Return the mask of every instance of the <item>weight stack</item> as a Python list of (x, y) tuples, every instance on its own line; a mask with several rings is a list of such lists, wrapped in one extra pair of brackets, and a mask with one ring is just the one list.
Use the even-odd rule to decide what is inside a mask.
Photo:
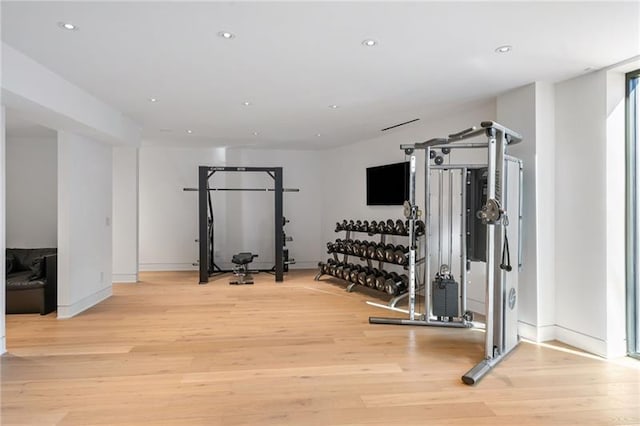
[(438, 277), (432, 281), (432, 303), (433, 315), (440, 317), (458, 317), (458, 283), (452, 279)]

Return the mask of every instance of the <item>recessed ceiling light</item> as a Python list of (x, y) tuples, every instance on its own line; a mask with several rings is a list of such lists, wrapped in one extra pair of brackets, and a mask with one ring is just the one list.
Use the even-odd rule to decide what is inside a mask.
[(244, 107), (245, 106), (249, 106), (253, 104), (252, 103), (248, 101), (247, 101), (243, 102)]
[(236, 36), (232, 33), (226, 31), (222, 31), (218, 33), (218, 37), (219, 36), (226, 39), (231, 39), (235, 37)]
[(189, 134), (192, 134), (194, 132), (190, 129), (188, 129), (185, 131)]
[(335, 105), (330, 105), (329, 108), (334, 109), (340, 108), (338, 107), (340, 106), (333, 104)]
[(58, 26), (62, 29), (71, 31), (75, 31), (79, 29), (80, 28), (71, 23), (67, 22), (58, 22)]
[(507, 53), (511, 51), (512, 50), (512, 46), (508, 45), (502, 45), (504, 46), (497, 47), (495, 50), (496, 53)]
[(158, 101), (158, 99), (153, 97), (149, 98), (148, 97), (148, 101), (154, 103)]
[(259, 133), (255, 131), (253, 133), (254, 137), (255, 136), (259, 135)]
[(315, 135), (318, 137), (319, 137), (322, 135), (319, 133)]
[(367, 39), (362, 42), (363, 45), (368, 47), (372, 47), (377, 45), (377, 41), (376, 41), (372, 39)]

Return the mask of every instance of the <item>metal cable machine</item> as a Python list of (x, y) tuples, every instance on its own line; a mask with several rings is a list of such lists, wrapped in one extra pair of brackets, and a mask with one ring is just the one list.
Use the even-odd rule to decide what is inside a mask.
[[(473, 326), (471, 313), (466, 310), (466, 272), (469, 266), (466, 243), (468, 232), (465, 225), (464, 214), (461, 213), (460, 236), (460, 289), (455, 316), (434, 315), (433, 308), (435, 287), (430, 286), (431, 272), (431, 257), (436, 251), (431, 245), (429, 235), (431, 227), (431, 171), (440, 171), (440, 195), (442, 192), (442, 171), (460, 170), (461, 179), (461, 212), (469, 211), (472, 206), (465, 206), (468, 170), (477, 169), (479, 165), (430, 165), (431, 151), (438, 146), (450, 149), (487, 149), (486, 201), (476, 215), (486, 228), (485, 316), (486, 320), (485, 355), (483, 360), (461, 377), (465, 384), (475, 384), (518, 344), (517, 315), (518, 270), (520, 265), (520, 245), (522, 198), (522, 161), (507, 155), (507, 146), (521, 141), (522, 137), (517, 133), (495, 122), (481, 122), (480, 128), (472, 127), (444, 138), (437, 138), (419, 143), (400, 146), (410, 158), (409, 200), (405, 202), (404, 211), (409, 223), (409, 266), (408, 319), (369, 317), (370, 324), (383, 324), (433, 326), (467, 328)], [(417, 259), (419, 243), (415, 230), (416, 222), (422, 213), (416, 203), (416, 161), (415, 150), (425, 150), (425, 203), (427, 235), (424, 240), (425, 259)], [(416, 312), (417, 276), (420, 271), (424, 275), (424, 313)], [(509, 242), (518, 249), (518, 267), (511, 268), (509, 256)], [(460, 143), (458, 142), (484, 135), (487, 139), (486, 143)], [(440, 204), (438, 218), (439, 233), (442, 226), (442, 195), (437, 197)], [(442, 259), (442, 246), (438, 243), (437, 252), (438, 261)], [(452, 242), (449, 242), (449, 263), (452, 257)], [(453, 191), (450, 183), (450, 203)], [(513, 223), (509, 226), (510, 215)], [(451, 234), (448, 241), (454, 240)]]
[[(211, 275), (232, 272), (232, 270), (224, 270), (217, 265), (214, 260), (214, 229), (213, 208), (211, 192), (216, 191), (250, 191), (273, 192), (275, 200), (275, 221), (274, 225), (275, 241), (275, 266), (271, 269), (258, 271), (263, 272), (275, 273), (275, 282), (282, 282), (285, 265), (284, 253), (285, 237), (283, 229), (284, 224), (283, 211), (283, 192), (299, 192), (299, 189), (283, 188), (283, 167), (222, 167), (200, 166), (198, 171), (199, 177), (198, 188), (184, 188), (183, 191), (198, 191), (199, 229), (199, 281), (201, 285), (207, 283)], [(210, 188), (209, 179), (217, 172), (266, 172), (274, 181), (274, 188)]]

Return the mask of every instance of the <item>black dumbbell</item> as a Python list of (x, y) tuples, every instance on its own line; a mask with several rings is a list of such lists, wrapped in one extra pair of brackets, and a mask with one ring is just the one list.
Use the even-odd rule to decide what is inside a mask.
[(424, 235), (425, 233), (426, 228), (425, 224), (422, 220), (418, 220), (417, 222), (416, 220), (416, 235), (419, 236)]
[(375, 288), (376, 284), (375, 282), (376, 278), (380, 275), (380, 271), (375, 268), (374, 267), (366, 277), (366, 286), (371, 288)]
[(398, 295), (407, 290), (408, 284), (408, 277), (404, 274), (400, 276), (396, 273), (391, 273), (389, 278), (385, 281), (385, 290), (387, 294), (392, 295)]
[(399, 235), (406, 235), (406, 228), (404, 223), (401, 219), (397, 219), (395, 223), (395, 233)]
[(339, 278), (342, 278), (343, 274), (344, 266), (345, 265), (341, 264), (337, 266), (336, 266), (335, 270), (334, 270), (332, 275), (333, 275)]
[(449, 154), (451, 152), (451, 148), (447, 147), (443, 147), (441, 150), (441, 152), (445, 155)]
[(388, 278), (389, 278), (389, 274), (385, 271), (381, 271), (381, 273), (376, 277), (375, 282), (375, 288), (380, 291), (385, 291), (385, 283)]
[(336, 225), (335, 232), (338, 232), (343, 230), (342, 225), (340, 222), (336, 222)]
[(342, 279), (349, 281), (350, 273), (353, 268), (354, 268), (354, 264), (353, 263), (349, 263), (343, 268), (342, 273)]
[(393, 251), (393, 245), (389, 244), (385, 245), (381, 243), (376, 246), (376, 256), (377, 260), (384, 261), (386, 261), (387, 256), (386, 255), (387, 250), (389, 250)]
[(371, 223), (369, 225), (368, 233), (370, 234), (374, 234), (378, 233), (378, 222), (376, 221), (371, 221)]
[(368, 244), (367, 250), (366, 257), (371, 259), (375, 259), (376, 257), (376, 250), (377, 244), (373, 242), (372, 242)]
[(435, 157), (434, 161), (436, 165), (442, 165), (444, 161), (444, 159), (443, 157), (438, 155), (438, 156)]
[(350, 220), (345, 227), (345, 230), (350, 231), (352, 231), (355, 224), (353, 220)]
[(367, 276), (371, 274), (372, 270), (371, 269), (367, 267), (368, 268), (363, 268), (358, 274), (357, 278), (358, 282), (359, 285), (366, 286), (366, 282)]
[(361, 270), (362, 270), (362, 266), (360, 265), (356, 265), (350, 270), (349, 281), (356, 283), (358, 282), (358, 275)]
[(360, 245), (359, 256), (365, 258), (367, 257), (367, 253), (369, 246), (369, 242), (365, 241), (362, 241)]
[(394, 234), (395, 232), (395, 223), (392, 219), (388, 219), (386, 222), (386, 232), (390, 234)]
[(347, 254), (352, 254), (351, 252), (353, 241), (354, 240), (348, 239), (347, 240), (343, 240), (342, 245), (342, 251), (340, 252)]
[(362, 223), (361, 231), (364, 232), (369, 232), (369, 226), (370, 226), (368, 221), (366, 220), (365, 219)]
[(397, 245), (395, 248), (394, 255), (394, 262), (401, 265), (405, 265), (408, 264), (408, 248), (405, 247), (401, 245)]
[(384, 259), (386, 262), (395, 263), (395, 248), (394, 246), (390, 244), (386, 246), (384, 253)]
[(347, 230), (348, 224), (347, 220), (343, 220), (341, 224), (341, 230)]
[(397, 283), (401, 281), (400, 277), (396, 272), (393, 272), (389, 273), (385, 281), (384, 286), (384, 291), (388, 293), (389, 294), (394, 294), (395, 291), (397, 287)]

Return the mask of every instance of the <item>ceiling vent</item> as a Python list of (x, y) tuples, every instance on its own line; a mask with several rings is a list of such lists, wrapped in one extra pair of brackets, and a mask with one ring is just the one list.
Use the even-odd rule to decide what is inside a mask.
[(381, 129), (382, 132), (392, 129), (409, 124), (421, 120), (418, 118), (416, 118), (411, 120), (397, 124)]

